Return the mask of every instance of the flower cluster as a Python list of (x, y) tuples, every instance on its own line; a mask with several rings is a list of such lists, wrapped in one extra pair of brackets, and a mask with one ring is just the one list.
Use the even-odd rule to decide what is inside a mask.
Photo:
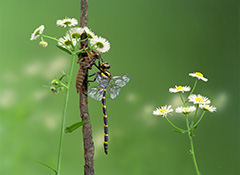
[[(198, 108), (204, 109), (202, 110), (212, 112), (216, 111), (216, 107), (212, 106), (210, 106), (211, 100), (206, 97), (203, 96), (199, 94), (192, 94), (195, 88), (195, 86), (194, 87), (190, 93), (187, 100), (186, 101), (182, 98), (182, 94), (185, 92), (188, 92), (192, 89), (188, 86), (183, 86), (179, 85), (178, 87), (177, 84), (174, 88), (170, 88), (169, 91), (171, 93), (179, 93), (181, 97), (182, 103), (183, 101), (183, 106), (177, 107), (175, 110), (176, 113), (181, 113), (185, 115), (190, 113), (193, 112), (197, 112), (195, 111), (199, 109)], [(160, 107), (153, 111), (154, 116), (155, 115), (159, 115), (165, 117), (170, 113), (174, 111), (172, 108), (172, 106), (170, 104), (169, 106), (165, 105), (165, 106)], [(199, 80), (208, 81), (208, 79), (204, 77), (202, 73), (198, 72), (194, 72), (196, 73), (191, 73), (188, 75), (197, 78), (195, 85), (196, 85), (197, 81)], [(194, 104), (191, 106), (187, 106), (186, 108), (186, 102), (190, 102)]]
[(61, 91), (65, 90), (64, 89), (64, 88), (68, 88), (68, 86), (62, 82), (63, 78), (67, 75), (65, 73), (59, 78), (57, 78), (51, 81), (50, 91), (51, 89), (52, 93), (57, 94)]
[(79, 24), (77, 20), (78, 19), (65, 17), (65, 18), (61, 20), (57, 20), (56, 25), (62, 27), (67, 28), (67, 31), (65, 36), (61, 37), (58, 39), (44, 35), (43, 34), (44, 29), (45, 29), (44, 25), (42, 25), (35, 30), (32, 34), (30, 40), (35, 40), (41, 37), (41, 42), (39, 43), (42, 47), (46, 47), (48, 44), (47, 42), (43, 40), (44, 36), (46, 38), (52, 39), (58, 42), (58, 46), (68, 51), (76, 51), (80, 49), (81, 35), (85, 32), (86, 32), (90, 47), (95, 50), (102, 53), (108, 52), (110, 49), (110, 45), (109, 41), (104, 38), (100, 36), (95, 35), (88, 27), (74, 27)]

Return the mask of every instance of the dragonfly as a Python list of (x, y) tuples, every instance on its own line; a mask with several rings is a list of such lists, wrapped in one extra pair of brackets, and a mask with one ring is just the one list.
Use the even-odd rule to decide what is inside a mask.
[(108, 70), (109, 68), (110, 70), (110, 65), (106, 62), (102, 62), (98, 67), (95, 63), (95, 65), (99, 70), (100, 71), (88, 76), (90, 77), (96, 75), (93, 81), (97, 80), (98, 86), (94, 86), (89, 89), (88, 92), (88, 96), (96, 100), (101, 101), (102, 101), (103, 114), (104, 126), (104, 150), (105, 154), (108, 154), (108, 122), (107, 117), (106, 100), (106, 96), (112, 98), (110, 99), (115, 99), (120, 93), (122, 87), (123, 87), (129, 82), (130, 78), (129, 74), (125, 74), (121, 76), (113, 76), (113, 78)]

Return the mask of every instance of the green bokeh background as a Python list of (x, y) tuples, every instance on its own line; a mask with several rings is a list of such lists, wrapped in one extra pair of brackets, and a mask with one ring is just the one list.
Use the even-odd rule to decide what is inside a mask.
[[(102, 57), (111, 64), (111, 73), (115, 75), (130, 74), (131, 79), (128, 85), (122, 89), (120, 96), (116, 100), (107, 99), (110, 138), (109, 143), (109, 156), (104, 155), (102, 143), (103, 139), (103, 131), (102, 110), (100, 102), (89, 99), (89, 108), (93, 130), (93, 134), (95, 146), (95, 174), (100, 175), (144, 175), (148, 174), (177, 175), (195, 175), (192, 159), (188, 151), (190, 147), (187, 135), (176, 134), (164, 118), (152, 116), (152, 112), (155, 108), (167, 104), (177, 108), (179, 98), (176, 94), (169, 94), (168, 89), (176, 85), (193, 85), (195, 79), (188, 76), (190, 72), (200, 71), (209, 79), (207, 83), (200, 81), (195, 92), (209, 97), (213, 105), (218, 107), (216, 113), (207, 113), (195, 132), (194, 143), (199, 166), (202, 175), (235, 175), (240, 172), (239, 87), (239, 0), (142, 0), (134, 1), (124, 0), (120, 1), (116, 0), (89, 0), (89, 27), (97, 34), (108, 39), (111, 44), (111, 50)], [(56, 20), (66, 16), (80, 18), (80, 0), (67, 1), (63, 0), (50, 0), (34, 1), (30, 0), (14, 1), (9, 0), (0, 3), (1, 22), (0, 35), (0, 83), (0, 175), (50, 175), (55, 173), (33, 161), (37, 160), (56, 167), (61, 118), (65, 93), (57, 95), (50, 93), (49, 89), (41, 85), (47, 85), (56, 76), (60, 76), (62, 70), (68, 72), (71, 58), (55, 47), (56, 43), (48, 40), (49, 44), (48, 48), (43, 48), (38, 45), (39, 41), (30, 41), (31, 33), (43, 23), (46, 28), (44, 33), (58, 38), (65, 34), (64, 28), (56, 27)], [(64, 138), (62, 170), (63, 175), (72, 175), (83, 174), (83, 168), (84, 162), (81, 129), (71, 134), (66, 134)], [(67, 113), (66, 126), (80, 120), (78, 105), (78, 96), (75, 89), (73, 80), (70, 95), (69, 107)], [(184, 117), (175, 114), (169, 117), (177, 125), (185, 127)], [(74, 66), (74, 80), (78, 70), (78, 64)]]

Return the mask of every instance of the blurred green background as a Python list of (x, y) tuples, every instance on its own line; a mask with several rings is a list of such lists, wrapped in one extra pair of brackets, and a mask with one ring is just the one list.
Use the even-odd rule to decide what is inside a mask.
[[(195, 79), (187, 75), (191, 72), (200, 71), (209, 79), (207, 83), (200, 81), (195, 92), (211, 98), (212, 105), (217, 106), (217, 113), (207, 113), (195, 132), (194, 143), (199, 166), (202, 175), (235, 175), (239, 173), (240, 167), (239, 92), (239, 0), (141, 0), (135, 1), (123, 0), (119, 1), (115, 0), (89, 1), (89, 26), (96, 34), (106, 38), (111, 42), (111, 48), (109, 52), (101, 56), (110, 63), (112, 75), (130, 74), (131, 79), (128, 85), (122, 89), (120, 96), (114, 100), (107, 100), (107, 107), (109, 119), (109, 156), (105, 155), (103, 151), (103, 123), (101, 102), (89, 99), (89, 108), (93, 130), (93, 134), (95, 146), (95, 174), (100, 175), (144, 175), (148, 174), (177, 175), (195, 175), (192, 159), (188, 152), (190, 147), (187, 135), (176, 134), (164, 118), (152, 116), (152, 112), (155, 108), (167, 104), (177, 108), (179, 98), (176, 94), (169, 94), (168, 89), (177, 85), (193, 85)], [(51, 93), (49, 89), (42, 86), (47, 84), (57, 76), (61, 75), (62, 70), (68, 72), (71, 58), (55, 47), (56, 43), (48, 40), (49, 44), (48, 48), (43, 48), (38, 45), (39, 41), (30, 41), (30, 37), (33, 31), (43, 23), (46, 28), (44, 33), (58, 38), (66, 34), (64, 28), (56, 27), (56, 20), (67, 16), (80, 19), (80, 0), (67, 1), (63, 0), (50, 0), (34, 1), (30, 0), (14, 1), (1, 1), (0, 58), (0, 175), (50, 175), (55, 173), (33, 161), (41, 161), (55, 168), (56, 166), (61, 119), (65, 93), (57, 95)], [(65, 135), (63, 149), (62, 175), (72, 175), (83, 174), (83, 152), (82, 133), (80, 129), (73, 133)], [(74, 73), (66, 122), (67, 126), (80, 120), (78, 104), (78, 97), (74, 85), (79, 65), (75, 64)], [(184, 118), (180, 115), (173, 115), (169, 118), (180, 127), (185, 127)]]

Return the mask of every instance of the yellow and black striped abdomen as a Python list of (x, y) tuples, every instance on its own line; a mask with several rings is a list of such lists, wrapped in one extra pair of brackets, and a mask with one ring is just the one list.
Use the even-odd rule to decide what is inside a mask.
[(108, 124), (107, 117), (106, 102), (106, 89), (104, 89), (102, 100), (103, 111), (104, 127), (104, 150), (107, 155), (108, 153)]

